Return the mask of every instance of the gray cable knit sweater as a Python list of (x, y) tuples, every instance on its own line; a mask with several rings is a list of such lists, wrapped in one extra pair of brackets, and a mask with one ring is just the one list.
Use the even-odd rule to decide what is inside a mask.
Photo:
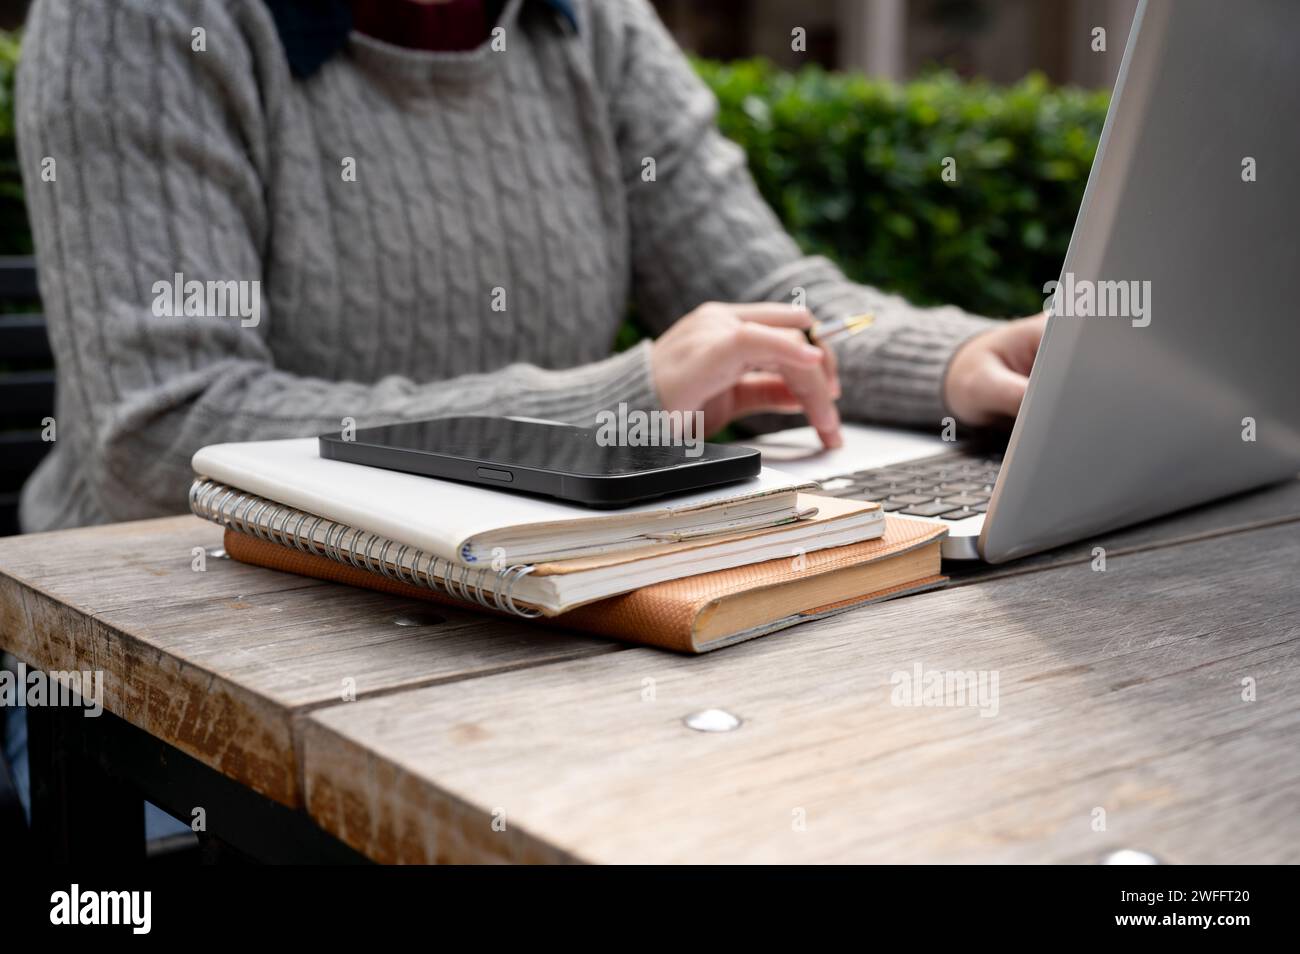
[[(358, 425), (450, 414), (518, 414), (580, 422), (621, 401), (644, 408), (656, 405), (647, 344), (609, 356), (629, 300), (656, 334), (703, 301), (789, 300), (797, 287), (820, 318), (865, 309), (878, 314), (877, 325), (840, 346), (845, 416), (940, 426), (942, 373), (955, 346), (987, 325), (954, 309), (923, 311), (846, 279), (826, 260), (802, 256), (755, 190), (740, 150), (715, 131), (713, 101), (645, 0), (586, 0), (577, 4), (576, 33), (543, 3), (509, 0), (499, 22), (506, 49), (451, 53), (413, 52), (353, 34), (346, 49), (305, 80), (292, 76), (272, 18), (259, 0), (37, 0), (30, 16), (19, 76), (17, 134), (58, 376), (57, 445), (24, 489), (21, 520), (29, 531), (182, 511), (193, 451), (208, 443), (317, 434), (354, 417)], [(177, 274), (186, 282), (259, 282), (259, 321), (205, 314), (166, 314)]]

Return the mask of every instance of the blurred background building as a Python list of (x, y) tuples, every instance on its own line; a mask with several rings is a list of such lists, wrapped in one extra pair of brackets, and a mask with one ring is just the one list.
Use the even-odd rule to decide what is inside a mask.
[[(725, 60), (761, 55), (790, 68), (812, 61), (828, 68), (856, 71), (893, 79), (905, 79), (932, 65), (948, 66), (964, 76), (981, 76), (999, 82), (1014, 82), (1031, 70), (1039, 70), (1056, 82), (1108, 88), (1113, 82), (1138, 0), (652, 0), (682, 46), (700, 55)], [(0, 30), (20, 25), (27, 0), (0, 0)], [(806, 51), (791, 50), (791, 31), (797, 27), (805, 29)], [(1092, 31), (1099, 27), (1106, 30), (1106, 52), (1092, 51)]]
[[(1008, 84), (1037, 69), (1056, 82), (1103, 88), (1113, 84), (1138, 0), (654, 0), (655, 6), (683, 46), (703, 56), (722, 60), (761, 55), (789, 68), (811, 61), (828, 68), (862, 72), (890, 79), (906, 79), (933, 65), (946, 66), (965, 76), (978, 76)], [(806, 52), (791, 50), (791, 32), (798, 26), (806, 31)], [(1106, 52), (1092, 50), (1094, 28), (1106, 30)]]

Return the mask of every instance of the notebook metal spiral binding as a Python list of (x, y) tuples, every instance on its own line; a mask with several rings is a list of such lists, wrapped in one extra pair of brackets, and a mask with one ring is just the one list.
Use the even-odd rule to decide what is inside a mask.
[[(486, 567), (473, 569), (379, 535), (348, 526), (200, 477), (192, 483), (189, 494), (190, 510), (197, 516), (263, 540), (381, 575), (391, 580), (444, 593), (456, 599), (527, 618), (540, 617), (540, 611), (518, 605), (511, 596), (518, 581), (533, 571), (532, 565), (514, 565), (499, 571)], [(493, 574), (498, 582), (494, 592), (483, 589), (488, 574)], [(388, 554), (397, 547), (391, 561)]]

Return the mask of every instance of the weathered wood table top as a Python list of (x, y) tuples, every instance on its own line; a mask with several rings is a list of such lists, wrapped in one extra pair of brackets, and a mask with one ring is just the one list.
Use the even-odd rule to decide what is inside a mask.
[[(103, 670), (104, 708), (280, 803), (300, 805), (295, 722), (314, 708), (437, 682), (619, 649), (618, 645), (588, 637), (538, 630), (525, 624), (287, 575), (210, 557), (203, 572), (193, 570), (193, 548), (217, 549), (223, 540), (221, 528), (195, 517), (186, 516), (0, 539), (0, 645), (29, 664), (48, 670)], [(438, 625), (399, 624), (441, 618)]]
[[(382, 861), (1092, 861), (1117, 848), (1140, 848), (1170, 862), (1297, 861), (1300, 855), (1300, 485), (1292, 482), (1010, 566), (959, 572), (949, 589), (870, 607), (701, 657), (678, 656), (302, 579), (209, 557), (202, 573), (192, 569), (193, 548), (219, 546), (220, 529), (188, 516), (0, 540), (0, 644), (33, 667), (103, 670), (106, 709), (262, 794), (308, 813), (323, 829)], [(682, 723), (686, 714), (721, 708), (743, 720), (733, 732), (701, 733)], [(950, 689), (955, 674), (970, 674), (972, 694), (959, 706)], [(950, 691), (931, 705), (923, 687), (948, 677)], [(1107, 547), (1106, 571), (1092, 569), (1092, 547)]]

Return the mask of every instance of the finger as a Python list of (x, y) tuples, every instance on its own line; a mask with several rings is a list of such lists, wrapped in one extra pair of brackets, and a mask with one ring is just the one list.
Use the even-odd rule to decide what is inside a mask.
[(990, 413), (1013, 418), (1017, 415), (1027, 390), (1028, 377), (1008, 367), (999, 361), (992, 361), (988, 364), (980, 390), (979, 403)]
[(1044, 313), (1024, 321), (1024, 334), (1028, 341), (1032, 361), (1036, 356), (1041, 344), (1042, 338), (1045, 332), (1048, 316)]
[(790, 391), (798, 398), (811, 426), (816, 430), (823, 444), (828, 448), (843, 446), (840, 431), (840, 418), (832, 397), (830, 384), (820, 363), (814, 367), (785, 366), (779, 369)]
[(773, 373), (752, 373), (744, 376), (733, 389), (733, 415), (738, 417), (759, 413), (798, 413), (803, 409), (800, 400), (789, 388), (781, 375)]
[(736, 377), (745, 369), (756, 367), (820, 367), (823, 357), (822, 350), (808, 342), (802, 334), (792, 329), (768, 327), (759, 323), (744, 323), (737, 328), (734, 338), (729, 336), (722, 344), (727, 353), (718, 355), (718, 360), (730, 362), (736, 370)]
[(1028, 374), (1036, 358), (1046, 323), (1046, 315), (1040, 315), (1035, 317), (1016, 320), (1008, 326), (1006, 346), (1002, 349), (1004, 359), (1012, 369), (1023, 374)]
[(830, 384), (832, 399), (837, 400), (842, 396), (842, 389), (838, 373), (838, 362), (837, 357), (833, 349), (826, 345), (820, 345), (824, 353), (823, 364), (823, 369)]
[(812, 326), (814, 319), (812, 314), (806, 308), (780, 303), (761, 302), (734, 305), (735, 314), (742, 320), (772, 326), (796, 328), (808, 328)]
[(696, 407), (733, 388), (747, 372), (757, 368), (820, 367), (823, 358), (821, 349), (811, 344), (801, 332), (794, 329), (771, 327), (758, 323), (738, 322), (727, 333), (711, 336), (707, 347), (689, 355), (688, 360), (678, 362), (678, 371), (684, 363), (695, 370), (685, 375), (684, 387), (674, 395), (676, 404), (683, 407)]

